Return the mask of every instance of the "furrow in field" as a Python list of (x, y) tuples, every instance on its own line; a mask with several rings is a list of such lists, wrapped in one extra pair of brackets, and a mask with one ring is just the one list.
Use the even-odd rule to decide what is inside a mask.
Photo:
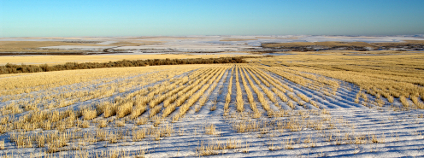
[[(248, 72), (253, 78), (256, 82), (261, 88), (268, 97), (274, 104), (278, 104), (276, 98), (273, 94), (267, 87), (270, 87), (270, 84), (255, 72), (250, 71), (248, 68), (245, 68), (244, 71)], [(262, 85), (260, 84), (265, 84), (266, 86), (266, 87)], [(256, 79), (257, 77), (259, 80), (259, 81)]]
[[(296, 93), (296, 95), (300, 97), (304, 102), (311, 105), (315, 107), (316, 108), (321, 108), (315, 103), (317, 102), (315, 102), (305, 95), (301, 93)], [(262, 75), (264, 74), (262, 71), (256, 70), (252, 68), (251, 71), (252, 69), (260, 75), (258, 76), (256, 76), (262, 80), (265, 80), (261, 78), (265, 76), (266, 75)], [(275, 81), (268, 80), (266, 80), (272, 84), (270, 85), (274, 85), (273, 86), (278, 88), (280, 86), (278, 86), (273, 82)], [(283, 95), (279, 94), (278, 95), (278, 90), (272, 90), (279, 96), (280, 96), (281, 99), (285, 99)], [(301, 105), (303, 104), (303, 102), (299, 102), (297, 103)], [(310, 109), (314, 107), (308, 107)], [(303, 105), (304, 106), (310, 106), (308, 105)], [(281, 90), (283, 89), (278, 89)]]
[(208, 84), (212, 84), (206, 91), (203, 95), (199, 100), (198, 103), (198, 107), (195, 108), (196, 113), (197, 112), (201, 111), (200, 110), (205, 104), (209, 99), (210, 96), (213, 90), (215, 90), (215, 89), (218, 84), (218, 83), (227, 70), (226, 68), (224, 72), (223, 70), (220, 75), (215, 79), (217, 80), (210, 80), (208, 83)]
[(247, 98), (249, 102), (251, 110), (252, 110), (254, 114), (253, 113), (253, 118), (258, 118), (262, 115), (260, 111), (257, 108), (256, 102), (252, 92), (251, 91), (248, 85), (247, 86), (247, 81), (246, 81), (244, 73), (245, 74), (246, 74), (244, 70), (243, 73), (240, 73), (243, 83), (244, 88), (247, 95)]
[(206, 80), (204, 81), (206, 82), (202, 84), (202, 86), (198, 86), (198, 88), (191, 93), (190, 92), (187, 94), (190, 94), (190, 98), (183, 104), (180, 106), (179, 111), (172, 119), (175, 121), (179, 120), (179, 118), (180, 118), (185, 115), (185, 114), (189, 109), (203, 94), (211, 85), (211, 84), (217, 80), (220, 75), (221, 77), (227, 68), (220, 68), (219, 72), (216, 73), (210, 80)]
[[(188, 79), (183, 77), (182, 77), (178, 79), (174, 83), (170, 85), (169, 81), (149, 87), (145, 94), (144, 93), (126, 96), (124, 99), (119, 98), (115, 98), (114, 104), (107, 104), (98, 106), (99, 111), (104, 113), (104, 117), (109, 117), (118, 114), (118, 117), (123, 117), (131, 113), (131, 118), (135, 118), (140, 115), (144, 113), (148, 108), (146, 104), (150, 102), (151, 109), (158, 102), (154, 100), (155, 96), (159, 95), (165, 92), (169, 91), (177, 86), (182, 87), (180, 84), (187, 83)], [(199, 70), (193, 74), (195, 74), (203, 72), (203, 70)]]
[(243, 112), (244, 110), (244, 103), (242, 95), (242, 91), (240, 85), (239, 78), (240, 66), (237, 66), (236, 69), (236, 84), (235, 82), (237, 91), (236, 94), (236, 108), (238, 112)]
[[(260, 75), (256, 77), (260, 78), (263, 82), (267, 82), (271, 84), (269, 85), (272, 85), (271, 90), (277, 95), (279, 99), (278, 103), (282, 104), (278, 106), (280, 106), (284, 107), (284, 109), (294, 109), (296, 108), (292, 105), (294, 104), (289, 104), (289, 98), (284, 94), (288, 91), (282, 87), (285, 87), (291, 91), (293, 91), (293, 89), (292, 88), (288, 88), (288, 86), (284, 85), (280, 82), (278, 81), (274, 78), (264, 73), (263, 71), (255, 69), (256, 68), (250, 67), (247, 69), (255, 73)], [(279, 101), (281, 100), (282, 102)], [(282, 103), (283, 102), (285, 103)], [(289, 106), (290, 105), (292, 106)]]
[(229, 112), (229, 107), (231, 100), (232, 97), (230, 96), (234, 93), (232, 93), (233, 79), (235, 66), (234, 65), (231, 69), (231, 74), (230, 72), (231, 78), (230, 76), (229, 82), (227, 88), (227, 93), (225, 99), (224, 108), (223, 106), (224, 111), (224, 115), (227, 115)]
[(209, 96), (208, 101), (207, 101), (204, 106), (206, 106), (197, 113), (203, 115), (208, 115), (221, 116), (223, 111), (223, 107), (220, 106), (224, 104), (222, 104), (225, 99), (225, 88), (224, 84), (225, 84), (230, 74), (231, 66), (228, 66), (228, 69), (226, 69), (224, 75), (218, 78), (220, 79), (217, 82), (217, 87), (211, 91), (211, 93)]
[[(167, 107), (176, 101), (177, 101), (178, 96), (180, 96), (189, 91), (192, 89), (204, 79), (208, 76), (213, 74), (215, 70), (211, 69), (208, 69), (204, 71), (198, 71), (200, 72), (193, 74), (189, 74), (192, 76), (196, 76), (191, 78), (190, 80), (188, 76), (183, 77), (185, 78), (184, 82), (180, 83), (178, 88), (173, 89), (167, 93), (156, 97), (157, 99), (158, 97), (157, 101), (154, 102), (156, 105), (160, 103), (164, 103), (159, 106), (155, 106), (151, 107), (149, 113), (149, 117), (151, 118), (160, 112), (165, 106), (165, 108)], [(139, 113), (143, 113), (148, 108), (144, 108), (145, 104), (139, 104), (142, 106), (139, 106), (141, 110), (141, 112), (136, 111), (139, 116)]]
[[(317, 106), (324, 105), (329, 107), (326, 108), (336, 108), (340, 107), (347, 108), (355, 107), (360, 108), (364, 108), (363, 105), (360, 105), (355, 103), (349, 102), (340, 97), (340, 95), (337, 91), (336, 95), (330, 95), (332, 96), (325, 95), (318, 91), (308, 89), (305, 87), (304, 86), (300, 87), (296, 84), (293, 84), (293, 86), (296, 90), (298, 93), (299, 91), (304, 94), (305, 94), (309, 93), (307, 92), (314, 94), (309, 97), (312, 97), (314, 101)], [(272, 71), (270, 71), (270, 73), (275, 73)], [(290, 80), (287, 82), (291, 82)], [(325, 108), (327, 107), (322, 107)]]
[(163, 100), (159, 102), (163, 101), (163, 105), (154, 107), (150, 109), (149, 117), (153, 117), (154, 116), (161, 111), (164, 106), (166, 108), (176, 101), (181, 102), (182, 99), (185, 99), (177, 96), (181, 96), (185, 94), (184, 93), (188, 92), (194, 88), (195, 88), (196, 84), (198, 84), (204, 79), (213, 74), (216, 71), (213, 69), (207, 69), (209, 70), (195, 74), (191, 75), (195, 77), (190, 80), (187, 76), (187, 82), (182, 83), (178, 88), (172, 90), (166, 94), (162, 96), (157, 96)]
[[(249, 78), (249, 76), (245, 70), (243, 68), (243, 71), (248, 79), (249, 83), (250, 83), (250, 87), (251, 87), (258, 97), (259, 102), (261, 103), (262, 107), (267, 113), (268, 116), (272, 116), (272, 115), (274, 112), (273, 108), (272, 110), (268, 102), (265, 98), (262, 91), (260, 91), (254, 83), (249, 79), (250, 77), (254, 79), (255, 80), (254, 76), (250, 76)], [(260, 86), (259, 84), (258, 86)]]
[(198, 90), (210, 79), (214, 76), (220, 75), (218, 73), (219, 70), (220, 72), (219, 68), (215, 68), (213, 72), (204, 78), (195, 82), (196, 83), (192, 84), (190, 90), (185, 93), (178, 93), (179, 98), (175, 100), (172, 104), (168, 105), (163, 111), (162, 117), (166, 117), (173, 112), (176, 108), (180, 106), (192, 95)]

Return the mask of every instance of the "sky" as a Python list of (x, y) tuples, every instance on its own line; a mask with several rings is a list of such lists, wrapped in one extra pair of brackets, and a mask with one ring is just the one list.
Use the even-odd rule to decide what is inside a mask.
[(52, 36), (61, 37), (84, 36), (178, 36), (201, 35), (399, 35), (424, 34), (424, 0), (278, 0), (119, 0), (35, 0), (0, 0), (0, 37), (45, 37)]

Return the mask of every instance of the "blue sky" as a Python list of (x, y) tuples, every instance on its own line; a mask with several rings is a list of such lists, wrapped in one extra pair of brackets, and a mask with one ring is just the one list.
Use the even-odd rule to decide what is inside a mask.
[(203, 35), (295, 35), (303, 34), (312, 35), (385, 35), (424, 34), (424, 0), (162, 0), (123, 0), (119, 1), (105, 0), (36, 0), (0, 0), (0, 37), (66, 36), (168, 36)]

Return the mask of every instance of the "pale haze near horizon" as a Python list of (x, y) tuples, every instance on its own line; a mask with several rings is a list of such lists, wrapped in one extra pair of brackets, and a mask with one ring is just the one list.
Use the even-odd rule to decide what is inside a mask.
[(198, 1), (194, 0), (144, 1), (83, 1), (79, 0), (49, 1), (8, 1), (0, 0), (0, 37), (32, 37), (61, 36), (65, 37), (72, 36), (176, 36), (199, 35), (327, 35), (390, 35), (423, 34), (424, 30), (424, 1), (420, 0), (397, 1), (389, 0), (373, 0), (369, 1), (361, 0), (322, 0), (318, 1), (314, 0), (287, 1), (283, 0), (259, 0), (255, 1), (247, 0), (215, 0), (211, 1), (207, 0)]

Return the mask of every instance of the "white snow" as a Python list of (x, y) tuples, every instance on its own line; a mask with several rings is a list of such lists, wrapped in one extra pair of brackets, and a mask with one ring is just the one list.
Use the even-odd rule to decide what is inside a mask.
[[(406, 40), (424, 40), (424, 36), (420, 35), (379, 36), (327, 36), (319, 35), (321, 36), (305, 35), (274, 35), (270, 36), (195, 36), (173, 37), (163, 37), (147, 38), (140, 37), (140, 39), (134, 38), (129, 38), (127, 39), (123, 37), (115, 38), (98, 38), (94, 37), (90, 38), (77, 37), (70, 39), (65, 38), (61, 39), (56, 38), (52, 39), (38, 38), (0, 38), (0, 41), (44, 41), (51, 40), (55, 41), (72, 40), (89, 40), (104, 41), (93, 46), (80, 46), (76, 45), (68, 46), (69, 45), (43, 47), (41, 48), (58, 49), (70, 49), (93, 50), (112, 48), (118, 50), (135, 50), (155, 52), (211, 52), (234, 51), (241, 51), (252, 48), (256, 48), (262, 44), (260, 43), (279, 43), (302, 42), (317, 42), (330, 41), (353, 42), (367, 42), (371, 43), (378, 42), (402, 42)], [(120, 40), (131, 40), (136, 43), (140, 43), (140, 46), (104, 46), (107, 45), (112, 45)], [(162, 44), (155, 44), (141, 45), (142, 42), (157, 41), (162, 42)], [(226, 39), (249, 39), (251, 40), (233, 41), (220, 41)]]

